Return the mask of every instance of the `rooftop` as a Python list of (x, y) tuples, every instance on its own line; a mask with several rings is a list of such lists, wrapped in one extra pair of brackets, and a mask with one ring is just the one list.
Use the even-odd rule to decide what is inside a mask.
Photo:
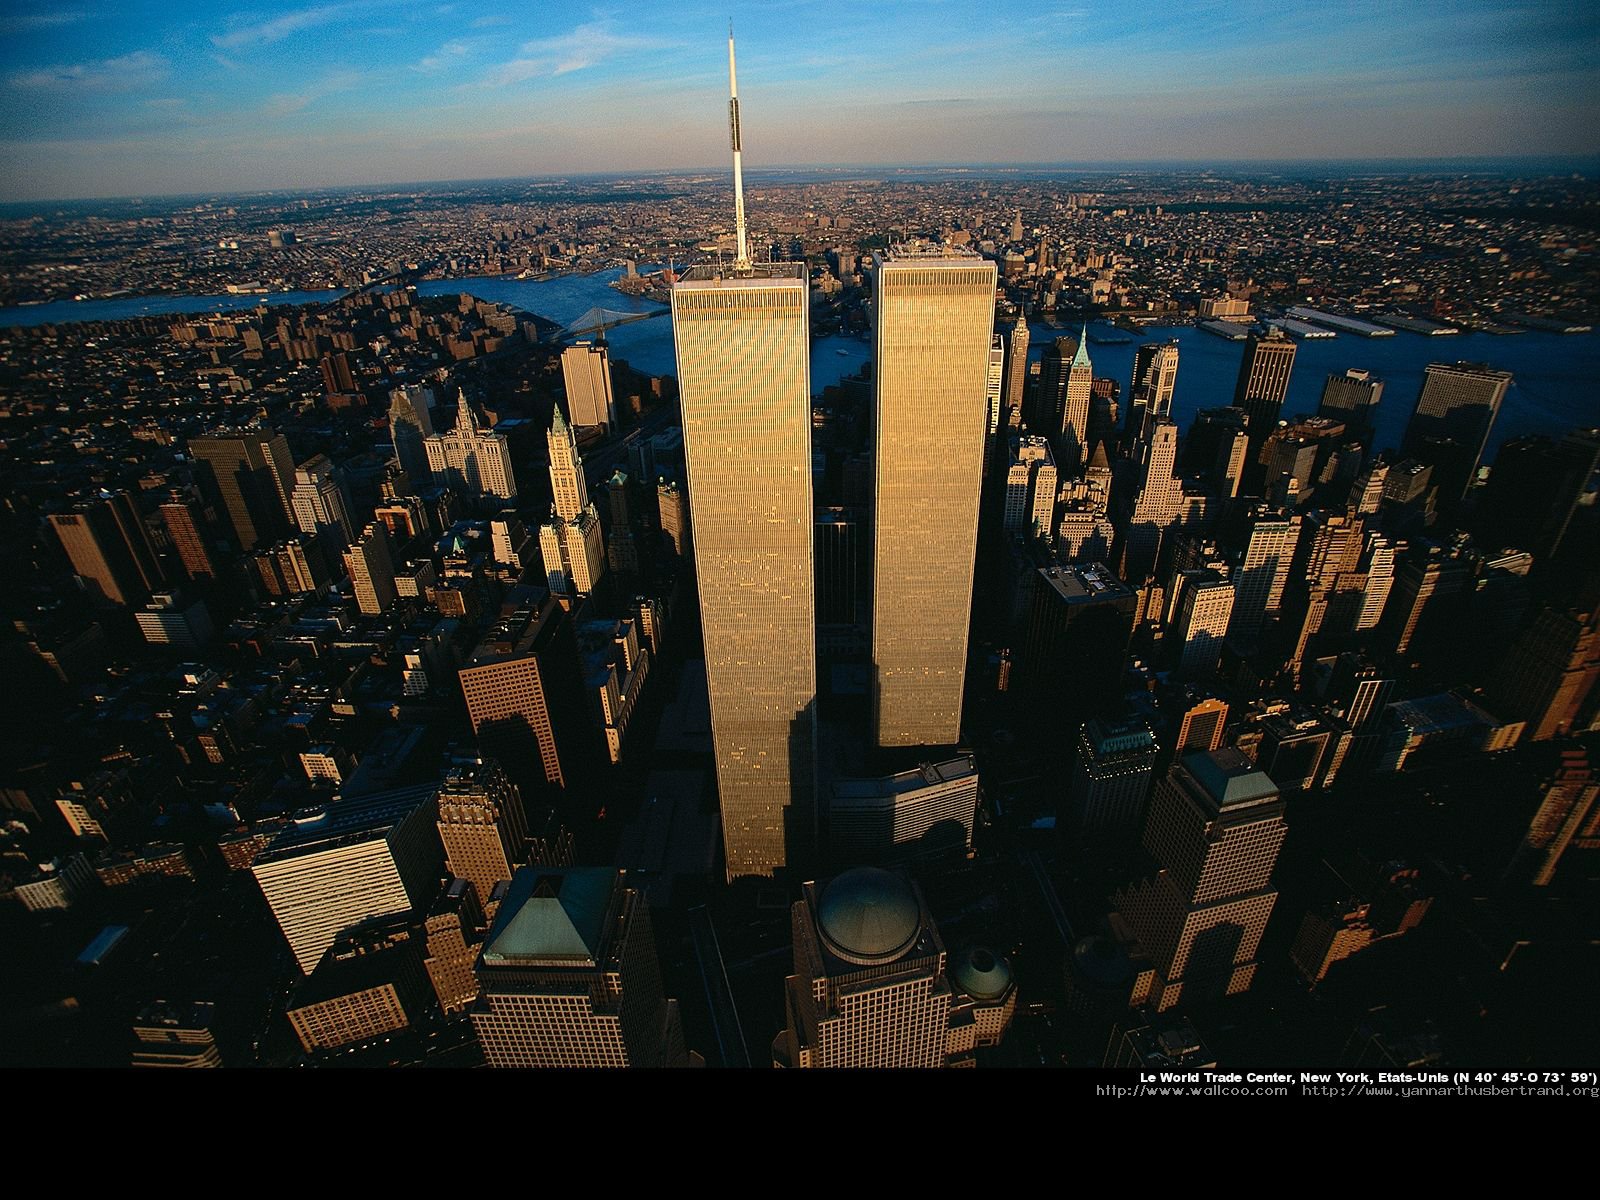
[(1245, 755), (1236, 749), (1224, 748), (1216, 751), (1198, 751), (1183, 756), (1182, 765), (1203, 788), (1220, 810), (1276, 799), (1279, 794), (1278, 786)]
[(695, 266), (683, 274), (674, 288), (715, 286), (724, 287), (747, 287), (768, 285), (774, 282), (789, 282), (805, 286), (807, 282), (807, 271), (804, 263), (754, 263), (747, 272), (734, 273), (730, 264), (726, 269), (715, 265)]
[(601, 962), (607, 915), (621, 876), (615, 868), (569, 868), (564, 870), (525, 867), (518, 870), (501, 905), (482, 957), (486, 966), (509, 966), (543, 964), (595, 966)]
[(412, 814), (420, 806), (433, 801), (438, 790), (436, 784), (428, 783), (351, 799), (336, 800), (328, 804), (299, 812), (255, 861), (255, 866), (382, 837)]

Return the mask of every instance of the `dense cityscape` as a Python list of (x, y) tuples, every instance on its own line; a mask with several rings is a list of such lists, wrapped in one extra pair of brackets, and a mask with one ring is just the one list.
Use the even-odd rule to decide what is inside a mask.
[(734, 169), (11, 205), (0, 211), (0, 520), (4, 741), (0, 745), (0, 1015), (10, 1066), (1101, 1068), (1100, 1079), (1213, 1078), (1369, 1087), (1545, 1071), (1581, 1086), (1597, 1043), (1580, 1015), (1600, 972), (1600, 398), (1595, 391), (1600, 187), (1593, 173), (1520, 163), (743, 170), (737, 89), (729, 109)]

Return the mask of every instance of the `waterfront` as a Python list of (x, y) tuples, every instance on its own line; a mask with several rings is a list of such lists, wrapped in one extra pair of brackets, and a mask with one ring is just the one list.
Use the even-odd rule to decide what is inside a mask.
[[(1314, 412), (1327, 375), (1351, 368), (1371, 369), (1386, 382), (1377, 422), (1379, 446), (1396, 446), (1414, 406), (1426, 364), (1435, 361), (1474, 361), (1512, 372), (1515, 380), (1488, 442), (1487, 459), (1506, 439), (1537, 433), (1557, 435), (1577, 426), (1600, 425), (1600, 338), (1593, 334), (1564, 335), (1533, 331), (1511, 337), (1470, 332), (1441, 338), (1402, 333), (1376, 340), (1349, 335), (1300, 342), (1285, 415)], [(423, 281), (417, 288), (425, 297), (466, 293), (566, 324), (596, 306), (618, 312), (660, 314), (613, 328), (607, 334), (613, 356), (648, 374), (673, 374), (675, 367), (670, 319), (664, 306), (624, 294), (607, 285), (623, 272), (614, 269), (588, 274), (567, 274), (535, 281), (499, 276)], [(1123, 344), (1089, 344), (1096, 375), (1115, 379), (1126, 394), (1136, 347), (1143, 341), (1175, 338), (1181, 346), (1173, 415), (1185, 429), (1198, 409), (1230, 403), (1244, 347), (1189, 326), (1155, 327)], [(257, 306), (327, 302), (344, 295), (343, 291), (278, 293), (266, 296), (150, 296), (56, 303), (0, 309), (0, 326), (33, 326), (54, 322), (127, 319), (143, 316), (245, 311)], [(859, 369), (870, 358), (870, 344), (861, 338), (830, 336), (812, 342), (811, 384), (814, 394)], [(1077, 324), (1030, 321), (1030, 359), (1037, 359), (1055, 336), (1078, 336)], [(1092, 325), (1097, 336), (1127, 336), (1107, 325)]]

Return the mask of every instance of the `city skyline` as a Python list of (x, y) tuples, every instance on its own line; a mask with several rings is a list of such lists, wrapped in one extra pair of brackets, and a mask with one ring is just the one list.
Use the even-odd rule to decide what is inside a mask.
[[(1363, 5), (1296, 15), (1262, 5), (1191, 4), (1175, 15), (1103, 14), (1081, 4), (1005, 11), (963, 3), (886, 5), (850, 15), (799, 2), (733, 11), (749, 71), (764, 81), (759, 103), (742, 114), (757, 155), (751, 169), (798, 164), (1064, 163), (1594, 154), (1586, 132), (1600, 113), (1600, 20), (1558, 5), (1473, 3), (1447, 12), (1409, 12), (1403, 22)], [(1, 21), (0, 98), (12, 118), (0, 155), (8, 185), (0, 201), (204, 192), (714, 167), (724, 132), (711, 99), (724, 85), (714, 34), (729, 14), (702, 6), (621, 14), (562, 4), (526, 14), (480, 13), (453, 3), (399, 14), (363, 0), (261, 13), (240, 11), (203, 21), (156, 6), (18, 7)], [(794, 24), (827, 22), (835, 53), (795, 53), (788, 40)], [(973, 61), (1004, 63), (1004, 70), (973, 74)], [(638, 128), (639, 111), (651, 113), (649, 137)]]

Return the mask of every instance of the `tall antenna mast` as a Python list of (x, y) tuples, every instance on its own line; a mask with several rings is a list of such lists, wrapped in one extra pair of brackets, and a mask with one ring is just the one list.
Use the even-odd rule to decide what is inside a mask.
[(730, 101), (729, 110), (735, 196), (737, 251), (734, 270), (738, 272), (748, 272), (752, 269), (747, 248), (747, 236), (742, 177), (742, 167), (739, 107), (737, 92), (733, 30), (730, 19), (728, 47), (729, 55)]

